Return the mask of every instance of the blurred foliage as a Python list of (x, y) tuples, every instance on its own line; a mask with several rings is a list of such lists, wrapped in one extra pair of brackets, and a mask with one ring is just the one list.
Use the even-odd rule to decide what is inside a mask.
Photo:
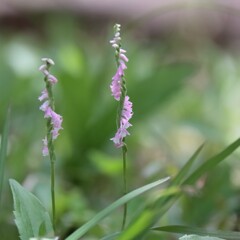
[[(115, 70), (114, 55), (109, 42), (112, 36), (112, 24), (90, 23), (70, 15), (49, 13), (38, 16), (29, 16), (27, 25), (21, 28), (17, 25), (3, 28), (0, 35), (0, 71), (1, 75), (0, 88), (0, 122), (1, 132), (7, 107), (11, 105), (12, 111), (8, 155), (5, 172), (5, 178), (0, 218), (0, 231), (2, 239), (16, 239), (17, 235), (12, 213), (13, 205), (6, 178), (15, 178), (39, 197), (46, 207), (50, 210), (49, 191), (49, 162), (41, 157), (41, 140), (45, 134), (45, 122), (39, 109), (40, 104), (37, 99), (44, 85), (41, 73), (37, 71), (42, 56), (54, 59), (56, 65), (52, 69), (54, 75), (58, 77), (60, 83), (54, 88), (57, 110), (64, 118), (63, 125), (64, 129), (56, 142), (57, 162), (57, 200), (58, 230), (63, 238), (91, 218), (94, 214), (120, 196), (122, 192), (121, 161), (121, 154), (109, 140), (115, 133), (116, 104), (110, 95), (109, 85)], [(130, 189), (167, 175), (174, 175), (196, 148), (206, 139), (210, 142), (202, 155), (202, 159), (211, 155), (239, 136), (240, 130), (239, 125), (240, 113), (238, 109), (240, 84), (238, 80), (240, 57), (233, 53), (222, 49), (204, 35), (201, 44), (193, 42), (191, 46), (178, 32), (169, 34), (161, 38), (149, 38), (137, 35), (138, 26), (126, 32), (123, 25), (123, 43), (130, 59), (126, 73), (128, 92), (134, 106), (134, 115), (132, 121), (131, 136), (127, 139), (129, 148), (128, 165), (128, 180)], [(239, 173), (238, 153), (207, 176), (203, 187), (194, 194), (188, 194), (163, 217), (160, 223), (167, 224), (179, 223), (230, 229), (239, 229)], [(96, 239), (120, 227), (121, 216), (120, 211), (104, 220), (101, 224), (94, 228), (85, 240)], [(173, 236), (155, 232), (150, 234), (149, 239), (177, 239)], [(148, 198), (144, 196), (130, 205), (130, 213), (134, 213), (137, 206)]]

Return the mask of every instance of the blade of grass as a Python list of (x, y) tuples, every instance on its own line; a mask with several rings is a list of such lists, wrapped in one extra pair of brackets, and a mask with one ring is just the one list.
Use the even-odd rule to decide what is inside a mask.
[(212, 157), (206, 161), (199, 167), (184, 181), (183, 185), (187, 185), (192, 184), (200, 177), (205, 173), (214, 168), (214, 167), (225, 159), (233, 153), (240, 145), (240, 138), (239, 138), (218, 154)]
[(163, 183), (169, 180), (169, 177), (162, 179), (146, 185), (131, 192), (125, 195), (117, 200), (109, 206), (100, 212), (93, 218), (85, 224), (79, 228), (69, 236), (64, 240), (77, 240), (83, 236), (86, 233), (93, 227), (96, 225), (113, 211), (117, 208), (123, 205), (136, 197), (153, 188), (158, 186)]
[(8, 137), (10, 121), (10, 109), (9, 109), (6, 115), (6, 118), (4, 124), (2, 136), (1, 140), (0, 155), (0, 202), (1, 204), (1, 199), (3, 187), (4, 175), (4, 171), (6, 158), (7, 150)]
[(186, 234), (194, 234), (202, 236), (207, 236), (223, 238), (229, 240), (239, 240), (240, 238), (240, 234), (239, 232), (229, 231), (218, 231), (220, 230), (215, 231), (207, 230), (199, 228), (194, 227), (182, 226), (175, 225), (171, 226), (167, 226), (152, 228), (152, 230), (159, 231), (175, 233)]
[(184, 166), (183, 166), (179, 172), (176, 176), (171, 183), (171, 185), (178, 185), (183, 182), (183, 179), (186, 178), (186, 177), (190, 170), (193, 164), (199, 155), (202, 150), (204, 146), (204, 142), (194, 153)]
[[(188, 174), (192, 166), (197, 158), (201, 152), (204, 146), (204, 142), (202, 145), (200, 145), (194, 153), (180, 170), (179, 172), (173, 179), (170, 183), (169, 187), (174, 186), (179, 186), (184, 180)], [(177, 196), (175, 195), (170, 195), (164, 198), (162, 197), (155, 203), (158, 204), (160, 206), (162, 206), (170, 200)], [(167, 207), (166, 210), (168, 209)], [(169, 207), (169, 204), (168, 205)]]

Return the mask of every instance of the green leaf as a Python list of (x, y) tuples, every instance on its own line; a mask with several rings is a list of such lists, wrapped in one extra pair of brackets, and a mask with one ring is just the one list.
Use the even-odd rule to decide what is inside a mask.
[(178, 239), (181, 240), (223, 240), (225, 240), (221, 238), (221, 239), (220, 238), (212, 237), (207, 237), (209, 236), (203, 237), (195, 235), (186, 235)]
[(2, 189), (3, 189), (4, 173), (5, 164), (7, 152), (8, 134), (9, 134), (10, 116), (10, 110), (8, 110), (8, 111), (4, 125), (3, 130), (2, 136), (1, 139), (0, 158), (0, 201), (1, 203)]
[(223, 238), (229, 240), (239, 240), (240, 238), (240, 234), (239, 232), (227, 231), (221, 231), (217, 230), (213, 231), (203, 229), (194, 227), (182, 226), (176, 225), (172, 225), (174, 226), (169, 226), (157, 227), (153, 228), (153, 230), (160, 231), (175, 233), (188, 234), (194, 234), (203, 236), (207, 236)]
[[(12, 179), (9, 180), (14, 202), (14, 210), (15, 220), (20, 236), (21, 240), (28, 240), (32, 237), (39, 237), (41, 231), (44, 236), (48, 236), (52, 237), (54, 232), (53, 229), (50, 217), (48, 213), (41, 203), (34, 195), (23, 188), (19, 183)], [(43, 231), (44, 228), (44, 233)]]
[(199, 167), (185, 180), (183, 184), (185, 185), (192, 184), (200, 177), (205, 173), (212, 169), (218, 164), (232, 154), (240, 145), (240, 139), (237, 139), (236, 141), (231, 144), (225, 149), (218, 154), (209, 159), (205, 162)]
[(117, 200), (109, 206), (100, 212), (92, 219), (85, 224), (65, 239), (66, 240), (77, 240), (90, 230), (90, 229), (96, 225), (103, 219), (107, 216), (117, 208), (121, 206), (140, 195), (153, 188), (169, 180), (169, 177), (162, 179), (146, 185), (131, 192), (125, 195)]
[(171, 183), (171, 185), (177, 185), (183, 182), (183, 179), (186, 178), (186, 177), (190, 170), (194, 162), (195, 161), (202, 150), (204, 146), (204, 144), (202, 144), (194, 153), (184, 166), (182, 168), (177, 175), (173, 180)]

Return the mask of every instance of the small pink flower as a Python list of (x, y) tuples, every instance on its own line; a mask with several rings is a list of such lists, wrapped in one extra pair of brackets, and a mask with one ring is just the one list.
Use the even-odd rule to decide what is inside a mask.
[(52, 117), (52, 113), (53, 111), (49, 105), (44, 112), (44, 118), (51, 118)]
[(63, 122), (62, 116), (53, 111), (51, 107), (49, 106), (48, 105), (45, 109), (44, 113), (44, 118), (51, 118), (51, 123), (53, 127), (53, 130), (51, 131), (53, 139), (56, 139), (59, 134), (59, 130), (63, 129), (61, 125), (62, 125), (62, 120)]
[(39, 109), (40, 109), (40, 110), (45, 112), (46, 110), (49, 106), (49, 101), (48, 100), (46, 101), (41, 105)]
[(46, 64), (44, 64), (39, 67), (39, 71), (40, 71), (46, 76), (50, 73), (48, 72)]
[[(120, 57), (123, 61), (128, 62), (129, 60), (126, 56), (125, 54), (121, 53), (120, 52)], [(125, 50), (124, 49), (124, 51), (125, 51)]]
[(121, 76), (122, 75), (123, 77), (124, 74), (124, 70), (128, 68), (127, 67), (124, 61), (120, 61), (120, 65), (122, 72)]
[(44, 89), (41, 93), (41, 94), (38, 99), (40, 100), (38, 101), (44, 101), (42, 100), (48, 99), (48, 93), (46, 89)]
[(61, 129), (53, 129), (51, 132), (51, 133), (54, 141), (59, 135), (59, 130)]
[(58, 114), (53, 111), (52, 110), (51, 120), (52, 126), (53, 124), (54, 129), (58, 129), (58, 130), (62, 129), (61, 124), (62, 126), (62, 120), (63, 122), (62, 116)]
[(49, 82), (52, 84), (54, 84), (58, 82), (57, 78), (54, 76), (50, 74), (47, 76)]

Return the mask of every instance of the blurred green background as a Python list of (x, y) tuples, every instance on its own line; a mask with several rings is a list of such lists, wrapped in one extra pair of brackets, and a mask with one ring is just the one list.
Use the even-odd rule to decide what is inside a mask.
[[(112, 28), (117, 21), (122, 24), (123, 48), (127, 50), (129, 61), (126, 76), (129, 96), (133, 103), (134, 115), (131, 122), (133, 126), (129, 130), (131, 134), (127, 139), (128, 149), (128, 181), (129, 189), (137, 188), (149, 182), (169, 175), (173, 176), (202, 142), (208, 141), (199, 163), (239, 137), (240, 129), (240, 98), (239, 41), (240, 33), (237, 24), (240, 19), (240, 10), (230, 0), (225, 7), (223, 1), (194, 1), (190, 4), (184, 1), (168, 5), (166, 1), (160, 1), (144, 12), (144, 6), (118, 8), (117, 1), (112, 1), (105, 11), (91, 0), (88, 8), (83, 4), (76, 8), (69, 2), (60, 8), (55, 0), (53, 7), (43, 4), (44, 8), (28, 5), (15, 5), (13, 0), (4, 13), (4, 2), (0, 2), (2, 9), (0, 17), (0, 105), (0, 129), (2, 130), (7, 108), (11, 107), (11, 124), (2, 200), (0, 207), (0, 231), (1, 239), (17, 239), (18, 234), (14, 223), (12, 198), (8, 184), (8, 178), (14, 178), (39, 197), (47, 208), (51, 210), (50, 201), (49, 161), (41, 156), (42, 139), (45, 135), (45, 121), (42, 113), (39, 109), (40, 103), (37, 98), (44, 87), (42, 74), (38, 70), (42, 57), (51, 57), (55, 62), (52, 72), (60, 81), (54, 88), (56, 111), (63, 116), (63, 129), (56, 142), (57, 166), (57, 218), (58, 232), (62, 239), (113, 201), (122, 195), (122, 173), (121, 150), (115, 149), (110, 139), (115, 133), (116, 103), (111, 96), (109, 85), (115, 72), (114, 53), (109, 42), (113, 35)], [(204, 186), (186, 186), (186, 194), (161, 220), (159, 225), (178, 224), (230, 230), (239, 230), (240, 218), (239, 198), (240, 174), (239, 153), (235, 153), (231, 158), (202, 179)], [(119, 230), (122, 218), (120, 208), (117, 213), (110, 216), (88, 234), (84, 239), (89, 240), (99, 239), (106, 234)], [(150, 197), (150, 193), (130, 203), (129, 219), (133, 215), (141, 202)], [(177, 239), (176, 235), (153, 233), (145, 239)], [(14, 11), (7, 11), (11, 6)]]

